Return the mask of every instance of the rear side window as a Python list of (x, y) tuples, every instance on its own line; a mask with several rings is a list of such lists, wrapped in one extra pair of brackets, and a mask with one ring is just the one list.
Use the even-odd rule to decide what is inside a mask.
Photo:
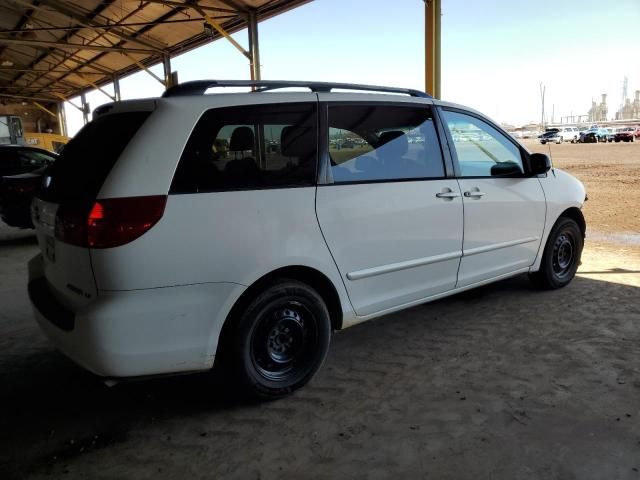
[(102, 185), (121, 153), (147, 118), (151, 112), (122, 112), (99, 117), (88, 124), (66, 145), (58, 158), (47, 172), (50, 179), (48, 187), (43, 190), (40, 195), (44, 200), (59, 202), (73, 200), (91, 200), (95, 199)]
[(445, 174), (442, 155), (430, 108), (426, 106), (416, 107), (408, 106), (377, 105), (345, 105), (329, 106), (328, 112), (329, 130), (329, 152), (334, 183), (370, 181), (386, 181), (427, 178), (443, 178)]
[(257, 105), (213, 109), (206, 112), (198, 122), (183, 152), (171, 189), (172, 193), (189, 193), (213, 191), (308, 186), (315, 184), (317, 151), (317, 107), (315, 103), (299, 103), (297, 104)]

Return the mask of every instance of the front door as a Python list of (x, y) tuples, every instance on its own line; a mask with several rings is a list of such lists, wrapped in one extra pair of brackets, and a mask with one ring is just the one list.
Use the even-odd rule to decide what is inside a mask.
[(441, 149), (429, 105), (420, 106), (410, 105), (405, 106), (366, 104), (347, 104), (328, 106), (328, 148), (330, 159), (328, 184), (318, 186), (316, 206), (319, 223), (329, 248), (336, 262), (357, 315), (364, 316), (420, 301), (425, 298), (454, 288), (462, 249), (463, 218), (461, 194), (456, 179), (446, 178)]
[(462, 287), (525, 269), (534, 263), (542, 237), (546, 212), (545, 197), (538, 178), (526, 176), (521, 150), (517, 143), (482, 119), (459, 111), (443, 109), (441, 113), (445, 125), (449, 131), (459, 184), (463, 194), (464, 210), (464, 245), (457, 286)]

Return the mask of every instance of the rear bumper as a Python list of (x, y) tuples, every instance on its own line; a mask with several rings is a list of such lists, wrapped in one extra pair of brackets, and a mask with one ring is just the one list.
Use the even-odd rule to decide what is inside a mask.
[(57, 348), (79, 365), (98, 375), (108, 377), (128, 377), (202, 370), (212, 368), (220, 331), (229, 311), (245, 287), (230, 283), (217, 283), (117, 292), (101, 292), (93, 302), (77, 311), (70, 311), (59, 303), (51, 292), (42, 271), (42, 256), (38, 255), (29, 262), (29, 290), (35, 317), (41, 329)]

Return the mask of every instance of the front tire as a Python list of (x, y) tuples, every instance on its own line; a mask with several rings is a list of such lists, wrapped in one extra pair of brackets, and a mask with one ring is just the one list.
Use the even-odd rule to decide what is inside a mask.
[(574, 219), (566, 217), (560, 217), (554, 226), (548, 238), (543, 254), (540, 270), (530, 274), (530, 279), (536, 287), (543, 289), (557, 289), (568, 285), (574, 277), (579, 266), (584, 243), (584, 237), (580, 228)]
[(267, 399), (276, 399), (287, 395), (306, 384), (322, 365), (328, 352), (332, 328), (329, 313), (321, 296), (308, 285), (294, 280), (282, 279), (272, 284), (257, 295), (235, 319), (230, 319), (233, 323), (225, 340), (223, 358), (230, 368), (234, 380), (241, 391), (252, 397)]

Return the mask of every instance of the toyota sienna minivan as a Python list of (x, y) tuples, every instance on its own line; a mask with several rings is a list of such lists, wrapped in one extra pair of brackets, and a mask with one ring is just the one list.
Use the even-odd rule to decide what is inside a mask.
[[(243, 391), (262, 397), (280, 397), (306, 384), (326, 358), (332, 332), (372, 318), (526, 272), (540, 288), (560, 288), (571, 282), (579, 264), (586, 229), (581, 209), (586, 197), (582, 183), (552, 166), (548, 156), (529, 152), (497, 124), (474, 110), (436, 99), (416, 90), (314, 82), (244, 81), (194, 81), (171, 87), (162, 98), (116, 102), (97, 108), (91, 121), (71, 140), (46, 175), (31, 211), (41, 252), (30, 261), (28, 289), (36, 318), (43, 331), (60, 350), (86, 369), (109, 379), (208, 370), (219, 363)], [(252, 86), (247, 93), (206, 93), (210, 88)]]

